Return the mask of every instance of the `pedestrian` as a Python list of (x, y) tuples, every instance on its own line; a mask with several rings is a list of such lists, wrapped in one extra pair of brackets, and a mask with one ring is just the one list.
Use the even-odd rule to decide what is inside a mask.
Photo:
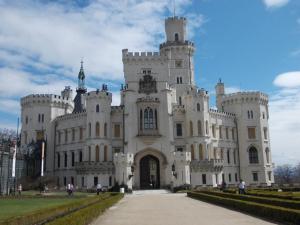
[(23, 185), (19, 184), (18, 189), (18, 194), (21, 195), (22, 190), (22, 186)]
[(245, 194), (245, 182), (242, 180), (240, 180), (239, 187), (239, 194)]
[(71, 194), (71, 184), (68, 184), (67, 187), (67, 192), (70, 197)]
[(71, 195), (73, 195), (74, 190), (74, 186), (75, 185), (71, 184), (70, 189)]
[(98, 183), (96, 187), (97, 194), (98, 196), (101, 191), (102, 187), (100, 183)]
[(227, 186), (226, 182), (224, 180), (221, 185), (221, 191), (225, 191)]

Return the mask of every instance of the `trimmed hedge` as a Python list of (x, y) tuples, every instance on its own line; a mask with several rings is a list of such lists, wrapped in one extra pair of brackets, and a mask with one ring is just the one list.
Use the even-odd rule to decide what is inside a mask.
[(72, 225), (86, 225), (91, 223), (96, 217), (100, 215), (107, 209), (116, 203), (121, 199), (123, 198), (124, 194), (116, 193), (115, 194), (111, 196), (111, 197), (92, 205), (65, 216), (57, 219), (49, 223), (46, 224), (49, 225), (67, 225), (65, 224)]
[(192, 198), (223, 206), (248, 213), (257, 216), (274, 220), (288, 224), (300, 224), (300, 210), (290, 209), (285, 208), (281, 207), (268, 205), (252, 202), (233, 199), (217, 196), (196, 192), (188, 192), (188, 196)]
[(296, 209), (300, 210), (300, 202), (298, 201), (288, 200), (272, 198), (261, 197), (248, 195), (233, 194), (220, 192), (212, 191), (200, 191), (201, 193), (210, 194), (222, 197), (236, 199), (241, 200), (248, 201), (265, 204), (278, 206), (286, 208)]
[(246, 193), (248, 195), (250, 195), (264, 197), (276, 198), (283, 199), (291, 200), (300, 201), (300, 197), (293, 196), (292, 192), (267, 192), (263, 191), (247, 190)]
[(44, 222), (50, 220), (48, 219), (54, 218), (60, 215), (64, 215), (65, 214), (76, 210), (85, 206), (88, 206), (94, 204), (98, 202), (106, 199), (110, 197), (110, 193), (105, 193), (105, 194), (95, 197), (78, 198), (78, 201), (77, 198), (73, 202), (55, 207), (43, 209), (38, 211), (32, 212), (27, 214), (12, 218), (9, 218), (5, 220), (0, 223), (2, 225), (27, 225), (44, 223)]

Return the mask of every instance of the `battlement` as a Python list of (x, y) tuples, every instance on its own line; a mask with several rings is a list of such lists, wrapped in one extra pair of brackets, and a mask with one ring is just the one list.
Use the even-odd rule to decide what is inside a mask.
[(86, 115), (86, 111), (82, 112), (78, 112), (74, 113), (66, 114), (56, 117), (56, 119), (54, 120), (59, 121), (70, 120), (76, 118), (85, 117)]
[(97, 91), (92, 91), (87, 93), (86, 96), (86, 100), (89, 100), (94, 98), (98, 98), (110, 100), (112, 99), (112, 93), (111, 93), (107, 91), (101, 90), (101, 91), (99, 90), (95, 90)]
[(215, 116), (226, 117), (235, 118), (235, 114), (226, 112), (222, 112), (214, 109), (210, 109), (209, 112), (210, 114)]
[(32, 94), (21, 98), (21, 105), (24, 106), (28, 104), (46, 104), (57, 103), (66, 104), (70, 104), (74, 101), (70, 98), (66, 98), (59, 95), (51, 94)]
[(111, 106), (111, 113), (114, 113), (123, 112), (124, 109), (123, 106)]
[(174, 17), (169, 17), (164, 20), (167, 22), (177, 20), (187, 21), (188, 20), (184, 17), (172, 16)]
[(151, 60), (159, 60), (161, 59), (161, 55), (160, 52), (128, 52), (128, 49), (123, 49), (122, 52), (122, 56), (123, 60), (131, 60), (129, 59), (135, 60), (139, 59), (140, 60), (146, 59)]
[(260, 104), (268, 104), (268, 95), (264, 93), (257, 91), (253, 91), (255, 92), (240, 92), (229, 94), (224, 95), (222, 98), (222, 103), (225, 104), (232, 104), (250, 102), (257, 102)]

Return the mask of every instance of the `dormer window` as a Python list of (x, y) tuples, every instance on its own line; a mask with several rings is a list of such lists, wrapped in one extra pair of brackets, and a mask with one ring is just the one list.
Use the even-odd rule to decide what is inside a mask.
[(175, 33), (174, 38), (175, 41), (179, 41), (179, 34), (177, 33)]

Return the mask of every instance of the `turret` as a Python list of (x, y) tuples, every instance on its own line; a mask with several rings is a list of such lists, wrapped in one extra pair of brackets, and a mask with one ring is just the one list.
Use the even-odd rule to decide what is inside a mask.
[(175, 17), (170, 17), (165, 20), (165, 29), (167, 42), (185, 42), (186, 38), (186, 27), (187, 21), (186, 23), (186, 19), (187, 18), (174, 16)]
[(216, 97), (216, 104), (218, 111), (224, 111), (224, 109), (222, 107), (222, 99), (225, 94), (225, 89), (224, 84), (221, 80), (220, 78), (219, 80), (215, 87)]
[(65, 86), (65, 88), (61, 93), (61, 95), (63, 98), (70, 99), (73, 97), (72, 88), (71, 90), (70, 86)]
[(84, 106), (84, 95), (86, 92), (87, 91), (85, 87), (85, 76), (83, 68), (83, 61), (81, 61), (81, 67), (78, 76), (78, 87), (76, 90), (77, 93), (74, 100), (74, 108), (73, 113), (78, 113), (83, 112), (85, 107)]

